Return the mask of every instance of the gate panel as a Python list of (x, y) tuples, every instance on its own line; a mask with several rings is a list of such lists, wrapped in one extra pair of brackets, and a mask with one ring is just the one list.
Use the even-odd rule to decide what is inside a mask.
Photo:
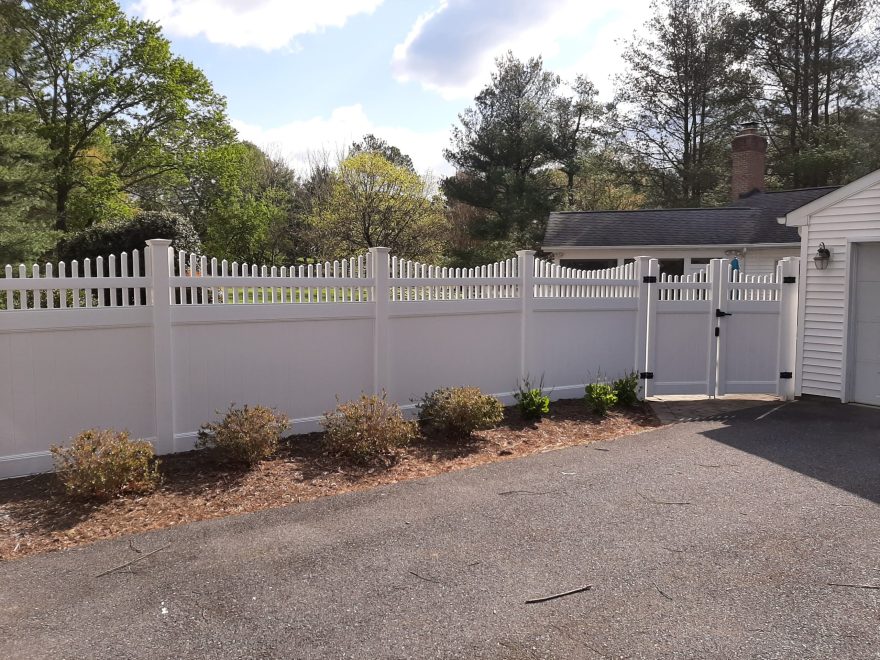
[(776, 393), (778, 378), (779, 344), (778, 339), (780, 311), (779, 301), (747, 302), (730, 301), (727, 311), (731, 316), (719, 318), (718, 395), (729, 393)]
[[(654, 375), (646, 384), (646, 395), (677, 394), (705, 394), (714, 393), (714, 359), (710, 354), (710, 341), (713, 325), (711, 318), (712, 307), (709, 276), (708, 271), (704, 270), (685, 276), (674, 276), (660, 275), (657, 282), (651, 285), (649, 319), (649, 350), (648, 371)], [(652, 270), (656, 273), (656, 261), (652, 259)]]
[(733, 393), (775, 393), (786, 399), (792, 399), (796, 336), (798, 258), (786, 258), (780, 262), (774, 275), (747, 275), (731, 269), (727, 259), (713, 259), (707, 270), (684, 276), (657, 275), (658, 261), (650, 260), (648, 330), (645, 391), (646, 396), (669, 394), (705, 394), (711, 396)]

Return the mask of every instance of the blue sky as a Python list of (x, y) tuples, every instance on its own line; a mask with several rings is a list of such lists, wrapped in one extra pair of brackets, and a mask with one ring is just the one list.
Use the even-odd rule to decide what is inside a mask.
[(199, 66), (228, 101), (229, 115), (241, 135), (300, 167), (312, 151), (336, 152), (368, 131), (381, 136), (411, 155), (419, 169), (445, 175), (450, 171), (441, 154), (458, 114), (489, 79), (495, 57), (511, 48), (519, 58), (542, 54), (548, 68), (570, 79), (580, 73), (591, 78), (606, 98), (612, 94), (611, 76), (620, 71), (619, 40), (630, 36), (648, 17), (648, 0), (619, 0), (613, 4), (576, 0), (292, 0), (126, 0), (122, 5), (127, 12), (160, 22), (175, 51)]

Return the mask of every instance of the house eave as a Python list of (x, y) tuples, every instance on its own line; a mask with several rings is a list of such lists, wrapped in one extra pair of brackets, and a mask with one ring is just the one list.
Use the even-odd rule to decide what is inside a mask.
[(846, 185), (816, 199), (788, 213), (784, 218), (784, 223), (788, 226), (801, 226), (808, 225), (810, 217), (854, 195), (880, 183), (880, 168)]

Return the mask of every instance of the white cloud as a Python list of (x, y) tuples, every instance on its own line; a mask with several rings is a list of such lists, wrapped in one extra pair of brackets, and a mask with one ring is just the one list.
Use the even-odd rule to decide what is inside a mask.
[(561, 40), (583, 36), (585, 55), (578, 60), (579, 68), (568, 67), (558, 72), (567, 76), (583, 73), (590, 77), (606, 98), (610, 93), (609, 74), (617, 73), (620, 48), (613, 40), (622, 37), (629, 37), (633, 30), (640, 27), (649, 14), (649, 0), (618, 0), (614, 4), (579, 0), (444, 0), (436, 10), (420, 17), (402, 43), (395, 47), (391, 65), (396, 79), (402, 82), (414, 81), (448, 99), (469, 98), (487, 83), (496, 57), (511, 49), (520, 59), (540, 55), (547, 61), (559, 53)]
[(133, 7), (135, 12), (147, 19), (158, 21), (167, 32), (176, 36), (191, 37), (202, 35), (210, 42), (238, 47), (254, 47), (268, 52), (289, 46), (296, 36), (317, 32), (330, 27), (342, 27), (350, 17), (363, 13), (372, 13), (384, 0), (321, 0), (312, 2), (284, 0), (138, 0)]
[(231, 121), (242, 139), (250, 141), (273, 154), (280, 154), (294, 167), (302, 171), (307, 167), (309, 153), (328, 152), (332, 157), (366, 134), (371, 133), (397, 147), (412, 158), (416, 169), (421, 172), (430, 171), (437, 175), (449, 175), (454, 169), (443, 159), (442, 150), (448, 146), (449, 136), (448, 131), (418, 132), (407, 128), (380, 126), (369, 118), (360, 104), (335, 108), (329, 116), (291, 122), (277, 127), (265, 128), (237, 120)]

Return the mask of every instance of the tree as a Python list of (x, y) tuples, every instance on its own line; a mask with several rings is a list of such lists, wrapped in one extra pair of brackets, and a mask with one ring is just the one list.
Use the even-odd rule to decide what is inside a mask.
[(783, 185), (796, 187), (842, 183), (866, 172), (862, 169), (853, 170), (851, 155), (860, 146), (850, 133), (850, 128), (865, 122), (864, 106), (874, 85), (870, 76), (876, 72), (880, 50), (877, 46), (877, 26), (869, 22), (876, 18), (875, 0), (749, 0), (749, 41), (754, 44), (750, 59), (761, 75), (764, 92), (755, 104), (770, 137), (770, 163)]
[(431, 182), (406, 168), (393, 163), (378, 153), (362, 152), (350, 156), (339, 164), (332, 176), (332, 184), (325, 199), (316, 200), (311, 220), (322, 259), (354, 256), (371, 247), (389, 247), (394, 255), (410, 259), (431, 260), (442, 254), (446, 225), (441, 202), (433, 193)]
[(554, 133), (555, 158), (559, 164), (559, 169), (566, 175), (566, 189), (565, 204), (566, 208), (575, 208), (575, 179), (583, 170), (586, 155), (595, 148), (594, 137), (598, 137), (600, 130), (599, 123), (605, 113), (605, 109), (597, 101), (597, 90), (589, 80), (582, 76), (578, 76), (573, 87), (574, 96), (558, 96), (551, 107), (551, 120)]
[(53, 155), (51, 194), (56, 216), (54, 225), (60, 232), (68, 229), (68, 206), (73, 192), (84, 183), (83, 166), (93, 148), (105, 140), (111, 145), (104, 165), (119, 181), (124, 190), (179, 167), (178, 155), (198, 148), (205, 143), (229, 141), (235, 136), (225, 121), (225, 101), (215, 93), (203, 73), (188, 62), (171, 54), (170, 47), (156, 23), (127, 18), (114, 0), (25, 0), (0, 3), (0, 18), (12, 33), (25, 41), (25, 47), (10, 63), (22, 91), (17, 103), (36, 114)]
[(22, 91), (9, 65), (20, 51), (23, 44), (9, 30), (0, 15), (0, 63), (3, 73), (0, 77), (0, 264), (35, 260), (53, 247), (57, 237), (50, 229), (50, 219), (39, 192), (47, 183), (46, 171), (50, 158), (49, 144), (37, 134), (38, 122), (36, 116), (17, 101)]
[(280, 162), (271, 158), (253, 144), (245, 142), (222, 146), (202, 153), (196, 167), (190, 172), (185, 185), (177, 191), (177, 206), (190, 218), (204, 239), (207, 252), (219, 258), (271, 265), (280, 265), (291, 261), (294, 238), (291, 224), (295, 219), (293, 212), (294, 189), (298, 184), (292, 171)]
[(413, 162), (410, 156), (401, 152), (399, 148), (390, 144), (386, 141), (371, 134), (367, 134), (359, 141), (352, 144), (348, 155), (356, 155), (360, 153), (373, 153), (378, 154), (386, 158), (392, 164), (406, 169), (415, 173)]
[(625, 135), (627, 156), (634, 178), (648, 182), (651, 202), (667, 206), (696, 206), (726, 197), (721, 191), (727, 180), (727, 149), (734, 130), (747, 117), (755, 84), (743, 62), (748, 44), (738, 37), (738, 18), (720, 0), (659, 0), (653, 3), (654, 14), (647, 24), (647, 36), (634, 39), (627, 44), (623, 57), (628, 69), (618, 80), (617, 102), (632, 109), (621, 112), (618, 125)]
[(442, 188), (448, 198), (489, 212), (485, 222), (474, 228), (476, 237), (488, 241), (508, 242), (519, 247), (535, 246), (541, 240), (548, 213), (559, 204), (560, 190), (552, 185), (551, 168), (557, 157), (552, 112), (558, 100), (559, 77), (543, 69), (543, 62), (539, 57), (522, 62), (509, 53), (498, 60), (490, 84), (477, 95), (474, 105), (459, 115), (459, 125), (452, 129), (452, 147), (444, 152), (446, 159), (458, 169), (458, 175), (443, 179)]

